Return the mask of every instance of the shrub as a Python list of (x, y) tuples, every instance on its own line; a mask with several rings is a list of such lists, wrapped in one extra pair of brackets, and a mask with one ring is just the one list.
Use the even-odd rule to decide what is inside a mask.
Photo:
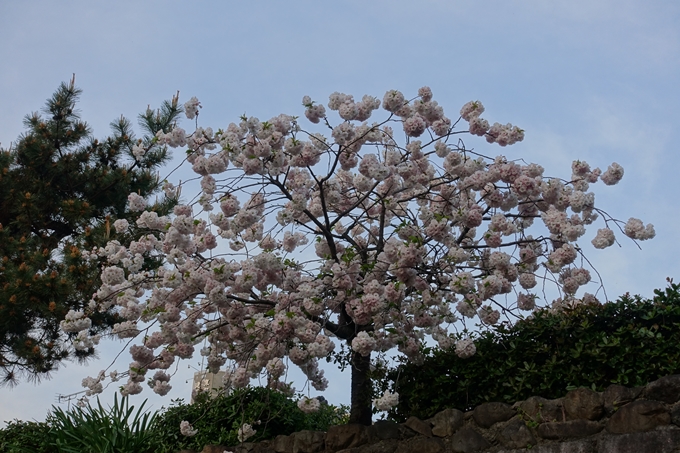
[(390, 386), (400, 393), (400, 403), (388, 415), (395, 420), (403, 420), (411, 415), (427, 418), (446, 408), (470, 409), (486, 401), (514, 402), (535, 395), (551, 398), (562, 397), (567, 390), (583, 386), (599, 391), (614, 383), (629, 386), (639, 386), (663, 376), (680, 372), (680, 286), (671, 281), (664, 291), (655, 289), (652, 301), (626, 294), (617, 301), (603, 304), (584, 305), (562, 312), (538, 311), (530, 318), (510, 326), (499, 326), (492, 332), (480, 333), (476, 342), (477, 354), (467, 359), (458, 358), (453, 350), (431, 351), (423, 365), (402, 364), (387, 373), (387, 379), (378, 385), (384, 389)]
[(44, 422), (26, 422), (18, 420), (8, 421), (6, 427), (0, 430), (0, 453), (50, 453), (55, 450), (50, 446), (49, 426)]
[(156, 415), (142, 412), (145, 402), (134, 413), (134, 406), (129, 406), (127, 398), (122, 398), (120, 405), (116, 396), (114, 396), (114, 405), (107, 411), (97, 400), (97, 409), (88, 405), (84, 408), (78, 407), (65, 411), (60, 408), (53, 408), (44, 422), (27, 422), (16, 420), (7, 423), (6, 427), (0, 431), (0, 453), (143, 453), (156, 451), (147, 440)]
[(129, 406), (127, 397), (122, 397), (120, 405), (116, 395), (114, 395), (114, 406), (107, 411), (97, 399), (97, 408), (93, 408), (89, 405), (84, 408), (77, 407), (68, 411), (64, 411), (60, 408), (56, 408), (47, 416), (46, 424), (50, 426), (50, 443), (61, 453), (150, 453), (156, 450), (150, 446), (149, 437), (156, 415), (142, 412), (146, 399), (134, 414), (134, 406)]
[[(247, 440), (254, 442), (273, 438), (280, 434), (287, 435), (304, 429), (317, 430), (326, 430), (330, 425), (343, 423), (347, 416), (347, 407), (322, 404), (318, 413), (306, 414), (301, 411), (293, 400), (278, 392), (265, 388), (257, 387), (237, 390), (228, 395), (222, 395), (214, 399), (209, 399), (205, 394), (199, 396), (194, 404), (184, 404), (181, 399), (173, 401), (173, 406), (160, 412), (151, 439), (157, 453), (173, 453), (181, 449), (192, 449), (199, 451), (207, 444), (231, 446), (238, 444), (237, 431), (244, 423), (251, 424), (256, 431), (255, 435)], [(183, 436), (179, 431), (180, 422), (187, 420), (198, 432), (194, 437)]]

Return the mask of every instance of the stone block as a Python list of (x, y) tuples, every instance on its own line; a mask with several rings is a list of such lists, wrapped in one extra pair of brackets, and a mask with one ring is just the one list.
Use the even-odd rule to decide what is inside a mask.
[(610, 415), (624, 405), (629, 403), (636, 399), (640, 395), (643, 387), (631, 388), (616, 384), (609, 385), (603, 393), (604, 407), (606, 413)]
[(304, 431), (297, 432), (291, 435), (293, 439), (293, 449), (292, 453), (317, 453), (323, 451), (325, 446), (325, 432), (302, 430)]
[(680, 427), (680, 402), (672, 406), (670, 413), (671, 413), (671, 422), (675, 425)]
[(327, 451), (337, 451), (350, 448), (358, 447), (371, 442), (374, 438), (374, 430), (368, 426), (357, 424), (350, 424), (346, 425), (330, 426), (326, 434), (325, 443), (325, 447)]
[[(341, 450), (335, 453), (394, 453), (400, 444), (398, 439), (386, 439), (373, 444), (369, 444), (358, 447), (351, 448), (349, 449)], [(326, 450), (327, 453), (330, 453), (330, 450)]]
[(506, 421), (516, 415), (515, 409), (511, 406), (507, 404), (499, 402), (490, 402), (488, 403), (484, 403), (476, 407), (473, 412), (473, 419), (479, 427), (485, 428), (489, 428), (496, 423)]
[(293, 446), (294, 440), (292, 436), (278, 435), (272, 442), (272, 449), (277, 453), (293, 453)]
[(462, 428), (456, 432), (450, 441), (450, 449), (455, 453), (471, 453), (480, 451), (490, 447), (491, 445), (484, 437), (469, 426)]
[(204, 446), (204, 447), (201, 451), (201, 453), (223, 453), (224, 451), (228, 451), (233, 450), (233, 448), (229, 448), (221, 445), (213, 445), (209, 444)]
[(419, 436), (407, 440), (400, 443), (394, 453), (445, 453), (445, 446), (442, 440), (435, 438), (431, 438)]
[(677, 452), (680, 445), (680, 430), (675, 429), (671, 430), (658, 430), (646, 432), (633, 433), (613, 436), (604, 436), (598, 440), (598, 453), (673, 453)]
[(536, 423), (559, 421), (566, 421), (566, 415), (562, 403), (562, 399), (549, 400), (538, 396), (533, 396), (517, 405), (523, 416)]
[(658, 426), (668, 425), (671, 420), (670, 414), (663, 403), (657, 401), (643, 400), (638, 400), (625, 405), (613, 414), (607, 423), (607, 431), (618, 434), (640, 432), (652, 430)]
[(573, 439), (587, 437), (602, 431), (605, 425), (601, 422), (580, 419), (563, 422), (557, 422), (545, 423), (538, 426), (537, 432), (540, 437), (545, 439), (556, 440)]
[(502, 444), (504, 446), (508, 448), (525, 448), (536, 444), (536, 439), (531, 431), (520, 417), (516, 416), (508, 422), (498, 434), (498, 438)]
[(579, 388), (568, 392), (562, 400), (562, 403), (566, 413), (568, 420), (582, 419), (593, 420), (599, 420), (604, 414), (603, 395), (586, 388)]
[(217, 450), (216, 453), (222, 453), (226, 451), (233, 453), (273, 453), (274, 451), (271, 446), (269, 441), (262, 441), (257, 443), (249, 442), (245, 442), (239, 445), (232, 447), (227, 448), (223, 450)]
[(414, 416), (410, 416), (404, 424), (404, 425), (413, 431), (424, 436), (428, 437), (432, 437), (432, 431), (430, 425)]
[(680, 400), (680, 375), (669, 375), (661, 378), (648, 384), (643, 391), (643, 397), (650, 400), (660, 401), (668, 404), (672, 404)]
[(551, 444), (542, 445), (536, 446), (529, 450), (521, 450), (520, 452), (516, 451), (512, 453), (602, 453), (597, 450), (597, 442), (594, 440), (581, 440), (577, 441), (573, 441)]
[(381, 440), (394, 439), (399, 439), (399, 424), (391, 421), (383, 420), (379, 420), (374, 423), (371, 428), (373, 432), (373, 436), (377, 439)]
[(459, 429), (463, 426), (464, 420), (464, 414), (460, 410), (454, 409), (447, 409), (438, 413), (428, 421), (432, 424), (432, 435), (439, 437), (450, 437)]

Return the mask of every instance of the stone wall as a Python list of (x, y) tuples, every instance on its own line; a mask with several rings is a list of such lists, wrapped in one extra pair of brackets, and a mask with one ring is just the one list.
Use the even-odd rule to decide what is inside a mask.
[(236, 453), (447, 453), (489, 452), (498, 453), (661, 453), (680, 452), (680, 375), (671, 375), (653, 382), (644, 387), (628, 388), (613, 384), (600, 394), (584, 387), (569, 392), (562, 398), (550, 400), (535, 396), (512, 405), (494, 402), (482, 404), (471, 411), (464, 413), (456, 409), (446, 409), (426, 421), (413, 417), (401, 424), (385, 421), (376, 422), (373, 426), (349, 425), (331, 427), (327, 433), (304, 431), (259, 443), (245, 443), (237, 447), (206, 446), (201, 453), (222, 453), (226, 450)]

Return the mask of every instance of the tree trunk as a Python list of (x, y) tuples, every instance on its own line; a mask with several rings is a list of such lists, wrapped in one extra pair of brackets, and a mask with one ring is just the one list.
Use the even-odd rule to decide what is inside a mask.
[(349, 423), (352, 424), (372, 425), (372, 403), (371, 399), (372, 389), (372, 384), (369, 377), (370, 367), (370, 356), (363, 356), (357, 352), (353, 352), (351, 365), (352, 369), (351, 384), (351, 403)]

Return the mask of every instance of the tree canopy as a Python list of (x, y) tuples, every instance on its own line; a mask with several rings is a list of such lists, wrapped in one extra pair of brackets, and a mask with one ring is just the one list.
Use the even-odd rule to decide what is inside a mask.
[[(352, 350), (343, 357), (352, 370), (350, 422), (371, 424), (372, 407), (384, 411), (398, 402), (398, 395), (389, 392), (372, 400), (371, 367), (394, 348), (414, 363), (421, 361), (428, 338), (466, 358), (475, 355), (475, 346), (467, 326), (476, 321), (485, 327), (519, 318), (550, 302), (538, 282), (555, 283), (554, 310), (596, 301), (596, 296), (582, 291), (593, 286), (589, 266), (579, 244), (596, 221), (602, 225), (590, 242), (599, 249), (616, 243), (614, 228), (636, 241), (654, 237), (654, 227), (635, 218), (619, 222), (596, 205), (591, 186), (598, 182), (613, 186), (621, 180), (624, 168), (613, 162), (604, 172), (581, 160), (573, 161), (569, 178), (547, 177), (541, 165), (466, 147), (459, 135), (470, 134), (502, 147), (524, 140), (524, 130), (510, 124), (490, 123), (481, 116), (485, 107), (478, 101), (467, 102), (454, 118), (447, 117), (426, 86), (410, 101), (400, 91), (389, 90), (381, 100), (367, 95), (358, 102), (349, 94), (331, 93), (327, 106), (340, 120), (306, 95), (303, 100), (305, 120), (285, 113), (265, 121), (245, 116), (223, 128), (197, 127), (192, 133), (179, 128), (156, 136), (158, 142), (186, 149), (188, 165), (200, 176), (200, 189), (191, 202), (175, 206), (172, 219), (149, 212), (138, 194), (130, 193), (131, 208), (140, 212), (136, 225), (148, 228), (149, 234), (129, 247), (109, 243), (101, 287), (86, 310), (72, 313), (62, 328), (88, 338), (85, 321), (117, 305), (124, 319), (112, 332), (120, 338), (140, 338), (130, 349), (131, 360), (122, 394), (140, 393), (144, 381), (160, 396), (169, 393), (173, 360), (191, 358), (200, 342), (206, 342), (200, 351), (212, 373), (226, 365), (225, 381), (237, 389), (262, 376), (269, 387), (290, 392), (285, 376), (290, 363), (299, 367), (315, 390), (322, 391), (329, 385), (317, 362), (334, 354), (335, 340)], [(139, 268), (133, 261), (140, 251), (167, 264), (151, 271)], [(88, 396), (100, 392), (107, 373), (103, 369), (97, 377), (83, 380)], [(183, 105), (188, 119), (195, 119), (201, 105), (195, 97)], [(302, 411), (318, 410), (320, 402), (307, 396), (299, 401)], [(381, 122), (367, 122), (383, 114)], [(112, 371), (112, 381), (123, 376)], [(194, 431), (184, 425), (186, 436)]]
[[(75, 333), (66, 333), (59, 328), (69, 311), (83, 309), (101, 284), (98, 259), (84, 259), (80, 251), (106, 245), (109, 239), (129, 243), (137, 233), (129, 230), (125, 235), (117, 234), (112, 226), (116, 220), (129, 218), (128, 194), (133, 192), (144, 198), (153, 195), (161, 190), (157, 169), (170, 158), (167, 148), (154, 143), (153, 137), (158, 131), (169, 132), (182, 110), (175, 99), (164, 102), (157, 112), (149, 109), (138, 117), (145, 136), (136, 138), (130, 121), (122, 116), (111, 124), (112, 134), (101, 141), (94, 138), (88, 124), (80, 119), (76, 104), (81, 93), (72, 79), (69, 83), (62, 83), (47, 103), (42, 113), (32, 113), (24, 119), (26, 130), (9, 149), (0, 149), (0, 382), (14, 384), (23, 376), (32, 381), (47, 376), (66, 358), (85, 359), (94, 353), (92, 340), (85, 341)], [(121, 320), (114, 310), (106, 310), (93, 316), (87, 330), (95, 337)], [(150, 208), (164, 214), (172, 209), (176, 200), (163, 196)], [(145, 266), (156, 266), (154, 260), (146, 260)]]

